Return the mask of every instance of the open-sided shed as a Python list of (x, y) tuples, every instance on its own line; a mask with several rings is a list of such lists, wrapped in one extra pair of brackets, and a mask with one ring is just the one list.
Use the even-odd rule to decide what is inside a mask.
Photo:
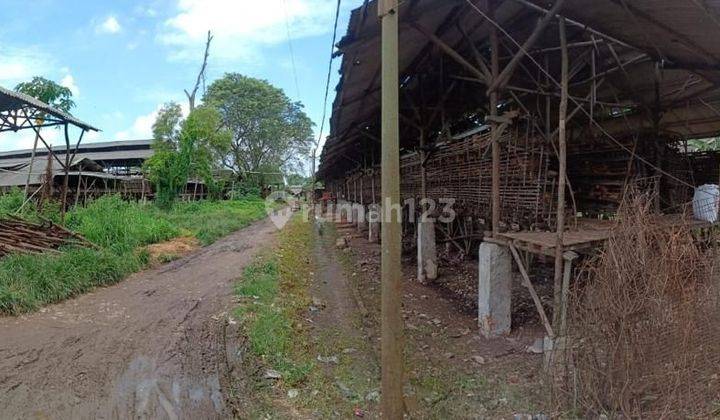
[[(533, 0), (413, 0), (401, 3), (398, 11), (399, 23), (401, 194), (405, 199), (454, 199), (459, 218), (435, 227), (447, 240), (471, 242), (481, 240), (510, 250), (519, 267), (523, 265), (518, 250), (555, 257), (555, 289), (558, 293), (566, 259), (605, 240), (610, 225), (600, 216), (612, 214), (630, 185), (657, 191), (656, 207), (659, 225), (674, 223), (698, 185), (720, 179), (715, 152), (694, 153), (691, 141), (720, 135), (720, 2), (703, 0), (556, 0), (552, 2)], [(368, 1), (352, 12), (346, 36), (337, 44), (337, 55), (342, 56), (341, 73), (331, 119), (331, 132), (323, 149), (318, 175), (334, 196), (366, 206), (380, 202), (380, 27), (376, 1)], [(490, 321), (485, 323), (488, 333), (495, 329)]]
[[(86, 131), (98, 131), (98, 129), (82, 121), (63, 111), (56, 109), (37, 99), (25, 94), (0, 87), (0, 133), (11, 131), (15, 132), (25, 129), (31, 129), (37, 138), (49, 151), (51, 148), (43, 137), (40, 129), (46, 127), (62, 127), (64, 133), (65, 151), (71, 151), (71, 142), (75, 145), (74, 153), (65, 153), (64, 159), (60, 160), (56, 155), (51, 155), (57, 162), (64, 172), (64, 180), (62, 192), (63, 214), (66, 208), (69, 177), (69, 172), (71, 168), (71, 163), (75, 162), (75, 155)], [(35, 162), (35, 149), (33, 149), (28, 167), (25, 173), (27, 186), (36, 169)], [(69, 129), (71, 125), (80, 129), (80, 133), (76, 141), (71, 141)], [(4, 174), (18, 175), (9, 169), (3, 169)]]

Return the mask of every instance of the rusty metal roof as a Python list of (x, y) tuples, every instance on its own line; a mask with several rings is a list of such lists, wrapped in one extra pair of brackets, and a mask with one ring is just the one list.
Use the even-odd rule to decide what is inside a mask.
[(59, 125), (67, 123), (71, 124), (84, 130), (99, 131), (98, 129), (80, 120), (65, 112), (52, 107), (45, 103), (35, 98), (25, 94), (0, 87), (0, 132), (5, 131), (16, 131), (20, 129), (31, 128), (30, 124), (33, 119), (43, 116), (45, 121), (41, 126), (48, 126)]
[[(698, 138), (717, 135), (720, 131), (720, 27), (720, 0), (685, 1), (669, 0), (568, 0), (559, 12), (569, 20), (569, 42), (592, 41), (595, 45), (598, 62), (607, 66), (618, 58), (626, 64), (621, 69), (606, 74), (603, 87), (598, 88), (597, 100), (612, 106), (634, 108), (636, 112), (602, 120), (602, 131), (616, 133), (649, 128), (652, 123), (642, 114), (641, 107), (651, 107), (655, 99), (654, 71), (657, 65), (661, 66), (660, 99), (663, 110), (659, 128), (671, 137)], [(376, 1), (370, 1), (352, 11), (346, 36), (337, 44), (337, 54), (343, 57), (330, 121), (330, 134), (322, 151), (319, 175), (340, 174), (359, 166), (368, 149), (379, 151), (380, 79), (380, 30)], [(412, 148), (418, 146), (405, 120), (411, 115), (406, 98), (413, 95), (420, 67), (426, 75), (446, 71), (466, 78), (473, 76), (449, 59), (442, 60), (432, 55), (435, 47), (415, 26), (420, 25), (471, 62), (472, 54), (464, 43), (463, 30), (478, 48), (488, 48), (488, 22), (464, 0), (416, 0), (400, 3), (400, 56), (401, 116), (401, 147)], [(498, 5), (495, 19), (510, 35), (522, 42), (551, 5), (548, 0), (501, 0)], [(472, 109), (485, 100), (484, 92), (465, 80), (460, 80), (452, 98), (444, 104), (448, 112), (458, 114)], [(526, 56), (521, 62), (528, 71), (517, 70), (510, 82), (519, 89), (527, 89), (535, 66)], [(556, 47), (558, 43), (556, 30), (546, 30), (531, 50)], [(518, 49), (502, 33), (504, 58)], [(570, 91), (586, 93), (591, 81), (582, 79)], [(571, 49), (571, 64), (582, 59), (583, 50)], [(552, 62), (549, 67), (557, 69), (557, 62)]]

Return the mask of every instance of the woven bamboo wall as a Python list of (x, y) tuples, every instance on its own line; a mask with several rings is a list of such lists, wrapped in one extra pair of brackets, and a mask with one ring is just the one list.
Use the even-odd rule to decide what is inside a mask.
[[(501, 183), (502, 221), (506, 224), (516, 224), (525, 229), (549, 222), (552, 217), (556, 181), (549, 170), (550, 158), (546, 145), (513, 129), (501, 137)], [(455, 198), (454, 210), (460, 216), (470, 216), (489, 221), (491, 210), (492, 160), (490, 149), (490, 133), (481, 133), (438, 145), (426, 160), (427, 197), (431, 199)], [(328, 187), (337, 197), (366, 204), (380, 201), (380, 170), (376, 167), (362, 173), (358, 171), (344, 178), (328, 182)], [(401, 156), (401, 195), (403, 200), (421, 198), (420, 154), (416, 152)]]

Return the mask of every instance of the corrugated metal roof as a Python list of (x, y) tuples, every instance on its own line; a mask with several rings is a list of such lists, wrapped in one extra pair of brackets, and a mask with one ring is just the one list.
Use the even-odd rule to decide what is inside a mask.
[[(83, 142), (79, 147), (78, 152), (94, 151), (98, 149), (108, 150), (113, 149), (120, 150), (124, 150), (128, 149), (133, 150), (150, 149), (153, 141), (152, 139), (142, 139), (140, 140), (133, 140), (113, 141)], [(0, 153), (0, 159), (8, 157), (16, 157), (24, 155), (30, 155), (33, 149), (18, 149), (20, 150), (2, 151)], [(62, 145), (53, 146), (54, 153), (58, 154), (63, 154), (66, 147), (63, 143)], [(46, 152), (45, 148), (39, 148), (38, 152)], [(75, 145), (71, 145), (71, 151), (74, 152)]]
[(53, 116), (65, 122), (69, 123), (85, 130), (99, 131), (98, 129), (76, 118), (69, 114), (55, 108), (51, 107), (47, 104), (37, 99), (25, 94), (7, 89), (0, 86), (0, 113), (10, 112), (21, 109), (27, 105), (42, 112)]
[[(606, 82), (598, 91), (597, 101), (651, 107), (655, 99), (654, 72), (655, 61), (663, 67), (659, 89), (663, 111), (660, 126), (661, 131), (678, 137), (695, 138), (717, 135), (720, 131), (720, 28), (720, 1), (634, 0), (630, 2), (619, 0), (567, 0), (559, 13), (576, 22), (567, 29), (572, 41), (596, 39), (597, 60), (607, 68), (615, 62), (614, 52), (624, 61), (636, 56), (641, 58), (619, 71), (605, 75)], [(321, 177), (330, 172), (338, 176), (357, 166), (370, 149), (377, 155), (380, 109), (380, 26), (375, 0), (352, 11), (346, 36), (338, 43), (338, 54), (342, 54), (341, 75), (333, 105), (329, 135), (322, 152), (319, 173)], [(421, 96), (414, 90), (419, 67), (425, 76), (451, 71), (461, 76), (469, 75), (451, 59), (440, 55), (429, 39), (413, 27), (418, 24), (457, 51), (470, 62), (475, 62), (460, 27), (464, 29), (473, 43), (487, 51), (490, 25), (466, 0), (418, 0), (400, 3), (400, 44), (399, 64), (401, 79), (401, 114), (411, 117), (408, 98)], [(533, 29), (538, 19), (553, 2), (545, 0), (505, 0), (498, 2), (496, 21), (512, 36), (522, 42)], [(487, 102), (483, 93), (462, 81), (462, 88), (457, 90), (444, 105), (448, 113), (461, 114)], [(651, 124), (643, 110), (602, 122), (603, 129), (611, 133), (648, 128)], [(557, 29), (550, 25), (533, 48), (556, 48), (558, 43)], [(401, 147), (417, 147), (417, 136), (405, 121), (401, 121)], [(518, 69), (510, 82), (528, 88), (528, 74), (538, 69), (524, 57), (523, 62), (530, 71)], [(509, 50), (513, 52), (518, 48), (501, 33), (503, 64), (507, 62)], [(584, 96), (589, 91), (589, 82), (571, 84), (571, 94)], [(593, 30), (622, 45), (613, 52)], [(578, 50), (571, 50), (571, 65), (581, 60)], [(559, 64), (551, 61), (553, 73), (558, 72)]]
[[(40, 185), (43, 181), (48, 161), (48, 156), (40, 156), (35, 159), (31, 173), (30, 168), (29, 161), (17, 165), (4, 167), (0, 168), (0, 187), (24, 186), (28, 178), (28, 172), (30, 172), (30, 185)], [(86, 158), (77, 157), (71, 162), (70, 169), (73, 170), (84, 169), (88, 172), (93, 172), (98, 174), (102, 174), (102, 168), (95, 162)], [(58, 163), (53, 158), (52, 172), (54, 176), (65, 173)]]
[[(84, 158), (99, 162), (126, 161), (136, 160), (143, 161), (149, 158), (154, 154), (154, 150), (150, 147), (153, 140), (135, 140), (133, 141), (123, 141), (103, 142), (83, 144), (79, 147), (76, 156), (76, 160)], [(29, 162), (32, 153), (31, 149), (2, 152), (0, 154), (0, 168), (6, 168), (24, 164)], [(53, 153), (63, 161), (65, 154), (65, 146), (53, 148)], [(44, 147), (39, 147), (35, 156), (47, 156), (48, 152)], [(71, 157), (74, 152), (74, 146), (71, 146)]]

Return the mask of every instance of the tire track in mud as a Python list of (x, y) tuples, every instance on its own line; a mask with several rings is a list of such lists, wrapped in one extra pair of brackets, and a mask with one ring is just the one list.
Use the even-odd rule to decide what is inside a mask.
[(229, 314), (232, 302), (232, 284), (259, 249), (275, 242), (277, 229), (268, 218), (254, 224), (172, 263), (134, 275), (122, 282), (46, 308), (30, 315), (0, 318), (0, 418), (167, 418), (226, 418), (232, 415), (225, 393), (228, 375), (241, 376), (234, 363), (238, 350), (232, 341), (237, 341), (237, 331)]

